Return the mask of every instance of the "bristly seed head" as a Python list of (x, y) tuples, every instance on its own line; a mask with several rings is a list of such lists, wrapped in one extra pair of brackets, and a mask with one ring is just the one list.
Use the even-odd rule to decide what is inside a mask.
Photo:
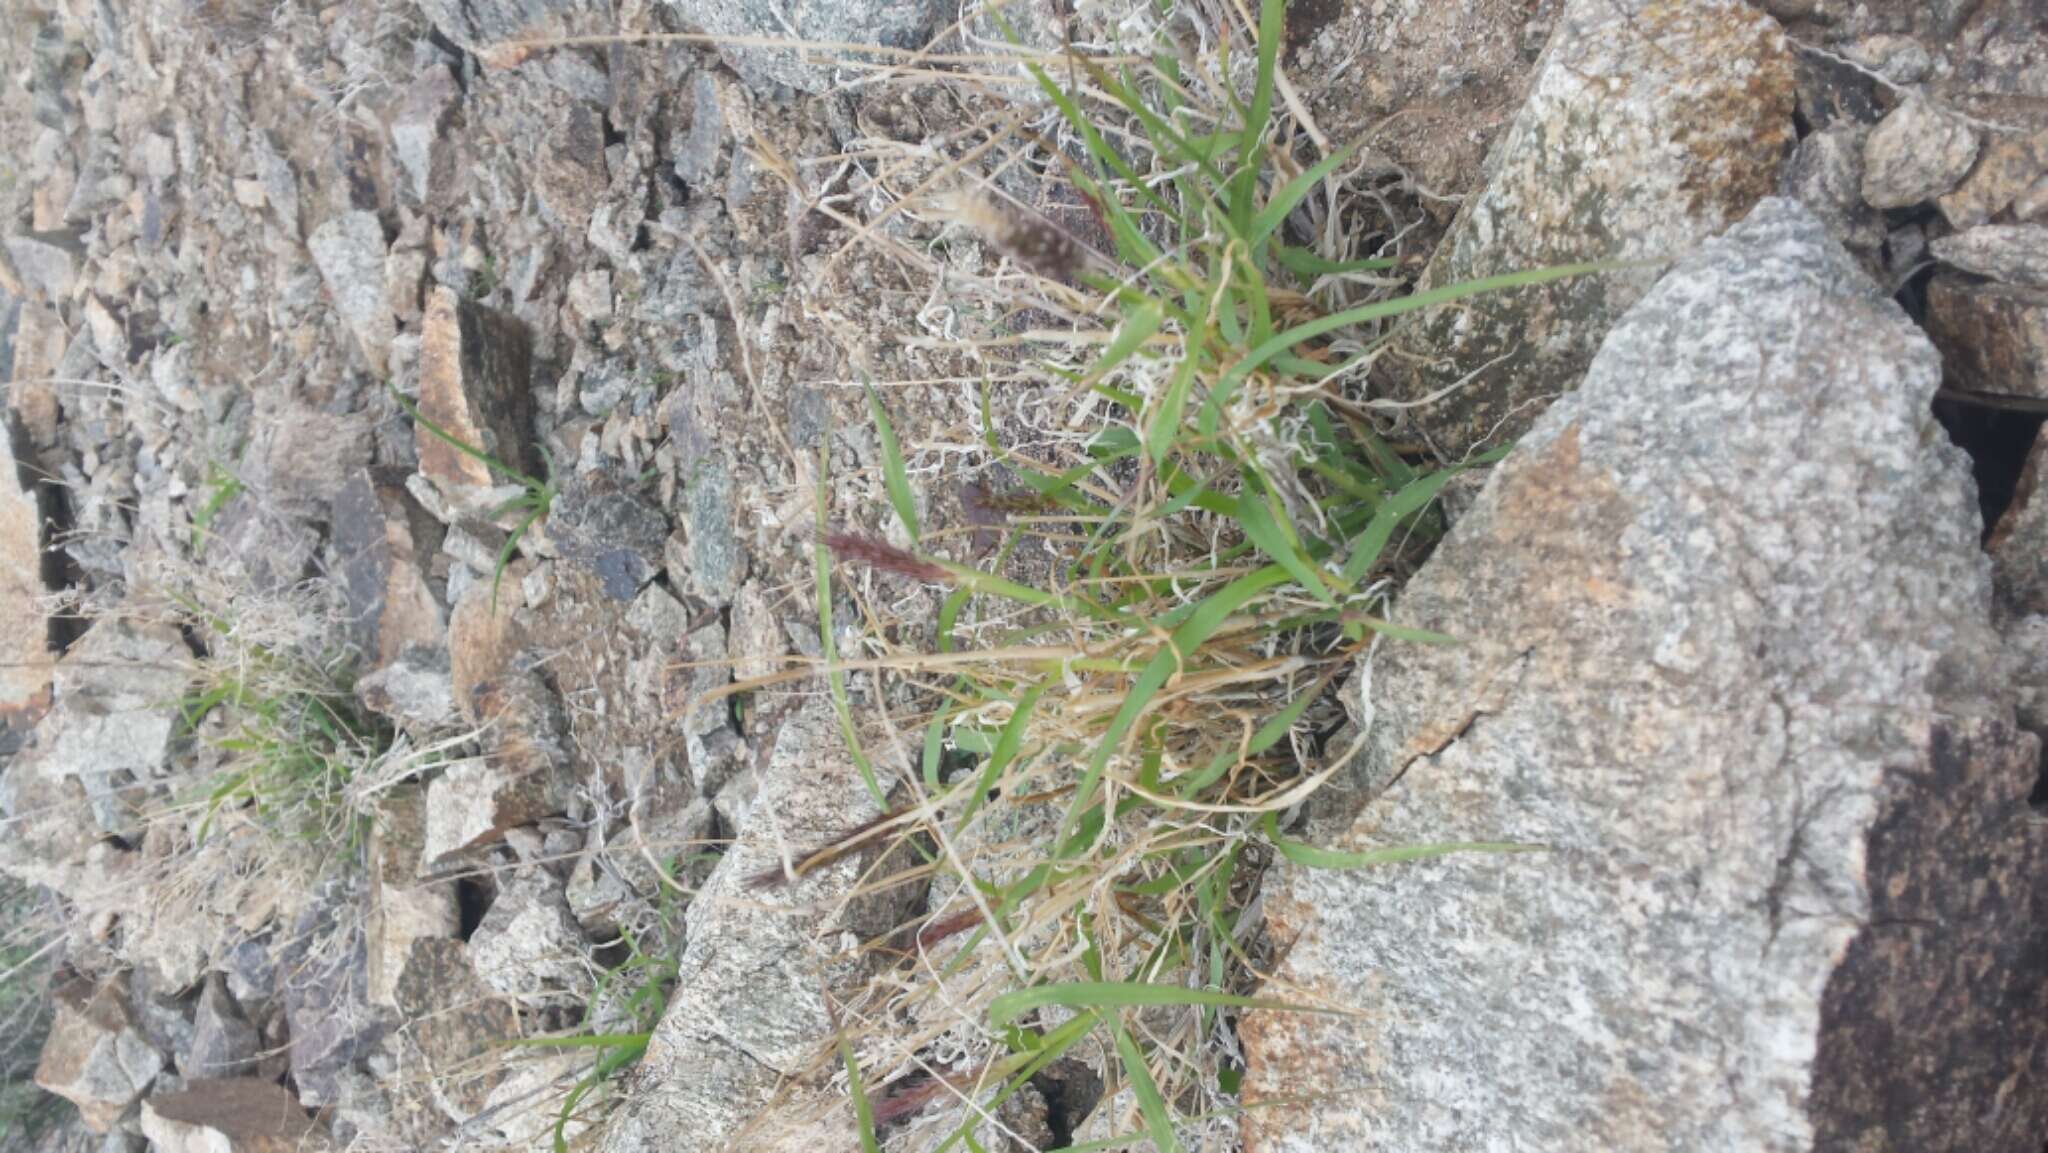
[(999, 205), (986, 196), (963, 193), (938, 200), (938, 214), (971, 226), (1013, 262), (1047, 278), (1072, 284), (1089, 268), (1089, 250), (1044, 216), (1017, 205)]
[(826, 541), (829, 548), (842, 559), (861, 563), (876, 569), (896, 573), (926, 582), (944, 584), (951, 583), (951, 574), (941, 566), (907, 551), (875, 539), (845, 532), (827, 534)]

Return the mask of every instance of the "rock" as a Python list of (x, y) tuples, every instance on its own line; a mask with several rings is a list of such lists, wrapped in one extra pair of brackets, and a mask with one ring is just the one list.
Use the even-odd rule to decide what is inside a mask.
[(427, 649), (403, 648), (390, 663), (358, 680), (355, 688), (358, 699), (369, 709), (416, 736), (428, 736), (457, 722), (460, 718), (456, 702), (449, 653), (444, 649)]
[(2010, 624), (2005, 633), (2008, 649), (2015, 665), (2014, 681), (2018, 689), (2017, 720), (2022, 728), (2039, 736), (2048, 735), (2048, 615), (2035, 614), (2026, 616)]
[(282, 987), (282, 1003), (291, 1041), (287, 1051), (290, 1072), (302, 1103), (313, 1108), (336, 1104), (351, 1096), (356, 1063), (368, 1055), (388, 1024), (367, 1002), (367, 954), (364, 935), (353, 921), (358, 894), (335, 884), (325, 890), (294, 920), (287, 943), (278, 958)]
[(76, 233), (67, 231), (28, 232), (7, 237), (4, 246), (24, 284), (33, 293), (39, 294), (44, 302), (55, 305), (70, 299), (77, 285), (79, 264), (85, 259), (85, 247)]
[(457, 599), (449, 617), (449, 655), (454, 701), (462, 716), (473, 719), (477, 716), (475, 697), (478, 686), (503, 676), (510, 666), (512, 657), (524, 645), (525, 630), (517, 616), (517, 593), (524, 572), (508, 571), (507, 585), (516, 591), (502, 598), (494, 597), (490, 581), (480, 581), (470, 584)]
[[(1371, 149), (1407, 170), (1432, 194), (1462, 196), (1478, 187), (1487, 147), (1515, 116), (1548, 32), (1564, 4), (1560, 1), (1480, 0), (1466, 3), (1303, 5), (1288, 10), (1288, 73), (1302, 88), (1317, 122), (1333, 141), (1369, 138)], [(1056, 28), (1047, 47), (1057, 52), (1063, 39)], [(1002, 14), (1013, 22), (1021, 13), (1013, 8)], [(1000, 42), (1003, 32), (991, 26), (989, 35)]]
[[(818, 868), (792, 883), (758, 885), (752, 878), (781, 868), (783, 846), (825, 845), (878, 812), (848, 754), (826, 698), (814, 695), (791, 717), (770, 729), (762, 800), (691, 906), (689, 938), (680, 963), (676, 990), (599, 1147), (605, 1153), (691, 1153), (719, 1149), (762, 1114), (785, 1078), (797, 1078), (835, 1028), (824, 998), (836, 980), (842, 994), (852, 958), (841, 954), (839, 942), (863, 920), (845, 904), (863, 873), (864, 862), (847, 858)], [(750, 1127), (749, 1147), (788, 1148), (800, 1146), (768, 1144)], [(897, 886), (888, 894), (899, 903), (910, 886)]]
[(253, 1071), (261, 1046), (260, 1034), (246, 1019), (228, 992), (225, 978), (215, 975), (207, 978), (202, 987), (193, 1022), (190, 1048), (179, 1064), (179, 1073), (188, 1079), (196, 1077), (223, 1078)]
[(650, 927), (665, 885), (654, 864), (655, 859), (672, 868), (673, 882), (692, 887), (701, 882), (703, 870), (695, 864), (707, 855), (714, 838), (714, 819), (711, 805), (700, 797), (686, 803), (649, 803), (638, 824), (624, 824), (601, 843), (593, 843), (578, 860), (563, 893), (577, 922), (593, 937), (607, 940), (623, 926), (642, 934)]
[(2042, 494), (2042, 479), (2048, 472), (2048, 426), (2044, 426), (2029, 451), (2012, 499), (1984, 544), (1992, 559), (1994, 590), (2001, 605), (2014, 616), (2048, 613), (2048, 497)]
[[(678, 0), (672, 10), (681, 22), (718, 38), (720, 55), (752, 88), (766, 93), (779, 84), (817, 94), (831, 89), (838, 69), (803, 52), (779, 48), (726, 42), (726, 38), (768, 38), (780, 40), (879, 45), (905, 49), (920, 49), (950, 14), (934, 0), (810, 0), (784, 5), (759, 0)], [(835, 49), (818, 54), (825, 59), (858, 54)]]
[[(1736, 0), (1674, 5), (1655, 0), (1570, 0), (1521, 111), (1488, 159), (1488, 186), (1466, 205), (1417, 285), (1424, 290), (1497, 274), (1578, 261), (1654, 259), (1681, 254), (1740, 217), (1776, 186), (1781, 161), (1793, 144), (1794, 71), (1785, 41), (1774, 23)], [(1410, 413), (1441, 450), (1454, 457), (1480, 442), (1516, 436), (1538, 413), (1537, 399), (1573, 388), (1610, 325), (1655, 282), (1656, 271), (1643, 267), (1488, 295), (1414, 315), (1395, 331), (1391, 354), (1381, 358), (1374, 378), (1391, 399), (1414, 402), (1458, 386), (1448, 398)]]
[(507, 1061), (481, 1059), (522, 1035), (517, 1011), (478, 979), (469, 962), (466, 945), (460, 940), (427, 938), (415, 942), (397, 989), (400, 1011), (409, 1024), (399, 1040), (402, 1050), (422, 1066), (422, 1077), (442, 1111), (457, 1122), (466, 1122), (483, 1108), (493, 1088), (506, 1076)]
[[(422, 319), (418, 413), (457, 441), (496, 459), (505, 467), (530, 477), (536, 474), (531, 438), (530, 339), (525, 326), (515, 319), (460, 299), (451, 288), (439, 287), (429, 291)], [(425, 423), (415, 423), (415, 440), (421, 476), (434, 487), (451, 522), (485, 519), (510, 496), (519, 495), (518, 483), (436, 436)]]
[(1871, 133), (1866, 146), (1863, 188), (1864, 201), (1877, 208), (1903, 208), (1934, 199), (1954, 190), (1974, 164), (1980, 142), (1977, 133), (1966, 120), (1922, 97), (1904, 100)]
[(1935, 240), (1930, 247), (1935, 259), (1961, 270), (1994, 279), (2037, 287), (2048, 287), (2048, 225), (2017, 224), (2013, 225), (1984, 225)]
[(1962, 231), (1985, 224), (2023, 197), (2034, 183), (2048, 175), (2048, 132), (2028, 137), (2001, 133), (1993, 135), (1984, 143), (1980, 159), (1959, 186), (1937, 199), (1940, 211), (1953, 227)]
[(388, 373), (391, 345), (397, 334), (396, 322), (385, 300), (384, 279), (387, 245), (382, 225), (374, 212), (356, 211), (336, 216), (315, 228), (306, 242), (331, 296), (337, 312), (354, 337), (372, 373), (382, 379)]
[(507, 830), (562, 813), (568, 804), (567, 754), (562, 741), (562, 721), (550, 690), (532, 673), (511, 672), (477, 687), (474, 700), (486, 755), (454, 763), (428, 784), (423, 867), (430, 867), (459, 852), (499, 840)]
[(438, 164), (443, 182), (452, 176), (449, 161), (453, 155), (442, 142), (452, 113), (461, 96), (461, 88), (448, 66), (436, 64), (425, 68), (412, 79), (389, 129), (393, 157), (404, 177), (400, 187), (415, 205), (426, 205), (432, 198)]
[(580, 1008), (588, 1001), (595, 967), (589, 956), (589, 945), (566, 900), (562, 883), (544, 869), (528, 868), (506, 879), (469, 943), (469, 959), (480, 980), (517, 1003), (538, 1009), (553, 1005)]
[[(41, 451), (56, 444), (60, 410), (52, 378), (64, 375), (61, 367), (71, 337), (55, 308), (23, 302), (20, 306), (14, 334), (7, 402), (23, 425), (30, 447)], [(13, 447), (0, 449), (11, 462)]]
[(108, 1133), (147, 1091), (164, 1068), (164, 1056), (145, 1039), (129, 1013), (126, 981), (117, 977), (93, 989), (76, 980), (55, 991), (56, 1012), (34, 1076), (34, 1084), (75, 1104), (84, 1123), (95, 1133)]
[(2032, 1009), (2048, 990), (2048, 828), (2017, 818), (2037, 771), (2038, 743), (2010, 728), (2010, 685), (1978, 667), (1996, 648), (1967, 462), (1931, 419), (1938, 360), (1913, 325), (1797, 205), (1775, 199), (1677, 267), (1615, 327), (1579, 390), (1548, 410), (1402, 595), (1401, 620), (1464, 638), (1462, 646), (1382, 648), (1372, 673), (1371, 736), (1356, 779), (1358, 798), (1384, 790), (1337, 838), (1337, 848), (1498, 840), (1544, 846), (1532, 856), (1460, 855), (1369, 870), (1324, 873), (1281, 864), (1264, 893), (1268, 926), (1283, 955), (1274, 988), (1355, 1011), (1348, 1017), (1254, 1011), (1244, 1019), (1246, 1147), (1264, 1151), (1458, 1148), (2025, 1150), (2048, 1124), (2048, 1095), (2012, 1091), (2048, 1026)]
[[(42, 534), (43, 514), (36, 494), (20, 486), (21, 469), (15, 457), (13, 436), (0, 434), (0, 727), (22, 728), (34, 723), (49, 706), (54, 655), (49, 648), (49, 627), (40, 605), (46, 591)], [(5, 419), (0, 419), (0, 432), (7, 432)]]
[(351, 636), (370, 670), (380, 670), (394, 662), (407, 647), (425, 650), (444, 649), (446, 642), (446, 618), (426, 579), (426, 566), (432, 550), (415, 539), (414, 526), (427, 527), (428, 521), (400, 487), (376, 485), (367, 470), (357, 470), (333, 496), (331, 534), (348, 601)]
[(419, 7), (441, 32), (457, 45), (472, 50), (505, 41), (541, 38), (570, 31), (568, 21), (578, 13), (591, 10), (585, 0), (423, 0)]
[(1871, 128), (1852, 122), (1838, 122), (1801, 140), (1780, 176), (1779, 194), (1800, 201), (1826, 224), (1832, 237), (1871, 266), (1885, 237), (1885, 224), (1882, 214), (1862, 201), (1862, 156)]
[(539, 151), (533, 178), (535, 191), (546, 211), (568, 239), (581, 240), (590, 229), (591, 216), (610, 183), (605, 152), (604, 132), (599, 113), (586, 104), (576, 103), (560, 106), (549, 127), (549, 146)]
[(625, 484), (618, 483), (606, 472), (576, 476), (563, 484), (551, 508), (546, 529), (561, 558), (583, 566), (597, 575), (607, 598), (630, 602), (663, 568), (664, 545), (670, 531), (668, 518)]
[(192, 1079), (183, 1091), (156, 1094), (143, 1103), (140, 1128), (158, 1153), (321, 1153), (333, 1147), (323, 1129), (307, 1114), (288, 1089), (269, 1081), (256, 1078)]
[(713, 455), (703, 459), (686, 479), (687, 536), (681, 540), (671, 538), (666, 554), (671, 582), (679, 584), (684, 590), (719, 605), (729, 603), (746, 574), (746, 554), (736, 535), (731, 472), (720, 456)]
[(319, 550), (319, 534), (300, 518), (248, 491), (233, 495), (195, 537), (203, 561), (218, 571), (225, 583), (259, 593), (278, 594), (304, 580)]
[(367, 931), (367, 998), (373, 1004), (398, 1008), (396, 991), (415, 940), (458, 937), (462, 928), (460, 910), (452, 882), (421, 880), (421, 863), (426, 851), (426, 795), (417, 786), (403, 786), (386, 795), (372, 831), (370, 849), (371, 910)]
[(1940, 274), (1927, 283), (1927, 335), (1942, 352), (1947, 385), (1952, 388), (1982, 393), (2048, 399), (2048, 290), (1976, 282), (1951, 274)]

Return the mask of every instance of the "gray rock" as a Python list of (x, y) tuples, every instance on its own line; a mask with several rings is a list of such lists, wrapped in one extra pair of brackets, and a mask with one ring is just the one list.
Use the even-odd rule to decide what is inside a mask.
[(368, 1054), (386, 1028), (387, 1021), (367, 1001), (367, 955), (364, 935), (354, 922), (357, 894), (331, 884), (293, 921), (288, 944), (279, 957), (282, 1002), (291, 1040), (288, 1052), (291, 1073), (303, 1104), (316, 1107), (335, 1103), (347, 1096), (354, 1065)]
[(427, 734), (458, 721), (450, 657), (446, 649), (402, 649), (394, 661), (358, 680), (355, 693), (364, 706), (415, 734)]
[(1843, 120), (1802, 139), (1781, 174), (1778, 194), (1800, 201), (1826, 224), (1832, 236), (1871, 266), (1886, 235), (1883, 215), (1864, 202), (1861, 192), (1863, 155), (1871, 127)]
[(75, 1104), (85, 1125), (95, 1133), (107, 1133), (121, 1120), (155, 1081), (165, 1064), (163, 1055), (145, 1039), (129, 1012), (126, 982), (118, 977), (95, 988), (74, 982), (56, 991), (56, 1017), (51, 1026), (34, 1077), (34, 1084)]
[(719, 90), (711, 69), (699, 69), (692, 74), (691, 81), (688, 125), (672, 134), (670, 149), (674, 157), (673, 168), (678, 178), (691, 187), (707, 187), (716, 174), (727, 131)]
[[(1776, 24), (1738, 0), (1718, 0), (1675, 6), (1652, 0), (1570, 0), (1554, 34), (1526, 103), (1489, 158), (1487, 187), (1468, 202), (1417, 285), (1424, 290), (1508, 272), (1574, 262), (1674, 258), (1726, 227), (1776, 186), (1782, 159), (1792, 146), (1795, 78), (1790, 53)], [(1485, 296), (1407, 317), (1373, 373), (1385, 396), (1410, 404), (1448, 393), (1410, 415), (1449, 456), (1491, 439), (1516, 436), (1539, 413), (1543, 399), (1574, 387), (1610, 325), (1656, 281), (1655, 269), (1637, 268)]]
[[(53, 664), (47, 620), (40, 603), (47, 590), (44, 585), (43, 514), (37, 491), (21, 486), (22, 471), (16, 460), (13, 435), (0, 436), (0, 724), (15, 728), (33, 723), (48, 706)], [(9, 401), (19, 404), (22, 393), (10, 386)]]
[[(676, 991), (633, 1077), (633, 1086), (598, 1147), (606, 1153), (690, 1153), (720, 1149), (765, 1113), (786, 1078), (799, 1078), (834, 1027), (825, 999), (829, 989), (844, 994), (858, 967), (839, 945), (857, 918), (845, 905), (863, 872), (863, 862), (847, 858), (818, 868), (792, 883), (757, 883), (782, 867), (784, 847), (824, 845), (878, 812), (845, 750), (831, 707), (823, 696), (812, 696), (797, 714), (773, 726), (761, 800), (691, 906), (689, 939), (681, 959)], [(799, 1148), (808, 1146), (766, 1142), (750, 1127), (749, 1148)], [(836, 1110), (834, 1125), (846, 1126), (846, 1110)], [(845, 1143), (839, 1134), (826, 1147)]]
[(666, 553), (672, 582), (678, 582), (687, 591), (720, 605), (729, 604), (745, 574), (746, 556), (736, 534), (731, 474), (722, 457), (715, 454), (705, 457), (685, 480), (688, 534), (686, 544), (678, 550), (673, 539)]
[(2048, 615), (2036, 614), (2026, 616), (2010, 624), (2004, 635), (2015, 667), (2014, 680), (2018, 688), (2017, 719), (2022, 728), (2039, 736), (2048, 734)]
[(580, 15), (592, 17), (600, 14), (585, 0), (422, 0), (420, 8), (441, 32), (457, 45), (473, 50), (504, 41), (560, 35), (570, 30), (570, 22)]
[(667, 517), (628, 486), (619, 483), (606, 472), (580, 475), (564, 483), (551, 508), (546, 528), (561, 558), (589, 569), (598, 576), (606, 597), (628, 602), (662, 570), (664, 544), (670, 531)]
[(1866, 144), (1863, 189), (1864, 200), (1876, 208), (1901, 208), (1932, 200), (1955, 189), (1975, 163), (1979, 145), (1978, 133), (1962, 117), (1925, 99), (1916, 97), (1905, 100), (1873, 130)]
[[(906, 49), (922, 48), (929, 36), (953, 16), (940, 0), (798, 0), (787, 4), (764, 0), (673, 0), (671, 8), (682, 22), (717, 37), (748, 37), (877, 45)], [(835, 82), (834, 60), (846, 55), (873, 61), (875, 57), (829, 49), (812, 53), (761, 46), (719, 45), (720, 54), (751, 87), (764, 92), (781, 85), (817, 94), (829, 90)]]
[(430, 869), (455, 853), (500, 841), (506, 831), (564, 812), (571, 794), (561, 712), (552, 691), (533, 673), (508, 670), (474, 687), (471, 699), (482, 729), (484, 756), (454, 763), (428, 784), (422, 866)]
[(595, 967), (589, 956), (589, 945), (565, 898), (563, 884), (543, 868), (527, 868), (505, 879), (487, 914), (468, 943), (471, 966), (484, 983), (517, 1003), (537, 1010), (554, 1004), (578, 1009), (588, 1001)]
[(260, 1035), (246, 1019), (227, 991), (225, 978), (213, 975), (204, 982), (193, 1021), (191, 1046), (178, 1067), (184, 1077), (222, 1078), (252, 1071), (261, 1046)]
[(314, 229), (307, 243), (339, 315), (353, 335), (372, 372), (381, 378), (388, 372), (390, 349), (397, 332), (396, 322), (387, 305), (385, 294), (385, 269), (387, 246), (382, 226), (374, 212), (355, 211), (330, 219)]
[(1932, 241), (1931, 250), (1936, 259), (1958, 269), (1996, 280), (2037, 287), (2048, 287), (2048, 224), (2014, 224), (2010, 225), (1983, 225)]
[(1996, 395), (2048, 398), (2048, 289), (1976, 281), (1946, 272), (1928, 281), (1926, 324), (1928, 335), (1943, 355), (1946, 385), (1953, 389)]
[(420, 72), (412, 81), (389, 129), (393, 156), (405, 178), (401, 188), (415, 204), (428, 204), (434, 187), (438, 161), (443, 181), (453, 174), (447, 161), (452, 155), (442, 142), (452, 112), (462, 93), (450, 68), (435, 63)]
[[(2048, 175), (2048, 132), (2027, 136), (2015, 133), (1994, 133), (1984, 143), (1977, 164), (1957, 188), (1937, 200), (1942, 214), (1956, 229), (1970, 229), (1989, 222), (2026, 194), (2034, 183)], [(2024, 220), (2026, 215), (2015, 210), (2015, 217)]]
[(512, 1062), (485, 1059), (521, 1033), (517, 1010), (479, 980), (469, 964), (466, 945), (460, 940), (427, 938), (416, 941), (397, 989), (400, 1012), (410, 1024), (397, 1041), (401, 1051), (418, 1063), (441, 1111), (457, 1121), (467, 1121), (484, 1108), (492, 1089), (504, 1079)]
[(427, 582), (425, 563), (432, 551), (431, 543), (415, 540), (414, 526), (425, 528), (432, 523), (400, 487), (375, 483), (367, 470), (356, 470), (332, 496), (331, 537), (349, 607), (349, 633), (373, 673), (394, 662), (408, 648), (426, 650), (446, 648), (446, 614)]
[(1980, 668), (1997, 649), (1968, 464), (1929, 415), (1940, 371), (1933, 349), (1803, 208), (1775, 199), (1678, 267), (1614, 328), (1579, 391), (1549, 409), (1403, 594), (1399, 619), (1463, 638), (1462, 646), (1382, 648), (1373, 669), (1360, 793), (1381, 792), (1336, 839), (1340, 848), (1477, 840), (1543, 845), (1531, 856), (1462, 855), (1371, 870), (1318, 872), (1281, 864), (1263, 902), (1273, 940), (1291, 942), (1275, 984), (1356, 1011), (1351, 1017), (1255, 1012), (1244, 1021), (1246, 1146), (1273, 1153), (1335, 1149), (1968, 1150), (2029, 1148), (2048, 1121), (2048, 1096), (2006, 1090), (2048, 1033), (2032, 1006), (2048, 991), (2048, 827), (2017, 818), (2037, 772), (2038, 742), (2010, 727), (2010, 684)]
[(2044, 492), (2043, 479), (2048, 476), (2048, 426), (2043, 426), (2030, 448), (2012, 500), (1998, 520), (1984, 545), (1992, 556), (1994, 590), (2001, 605), (2014, 616), (2048, 614), (2048, 492)]
[(5, 247), (25, 285), (51, 303), (60, 303), (70, 298), (77, 283), (78, 267), (85, 257), (85, 247), (76, 234), (69, 232), (42, 232), (6, 237)]
[(181, 1091), (152, 1095), (143, 1105), (139, 1126), (157, 1153), (281, 1153), (286, 1150), (305, 1153), (323, 1153), (332, 1148), (326, 1134), (287, 1089), (266, 1079), (252, 1078), (194, 1079)]

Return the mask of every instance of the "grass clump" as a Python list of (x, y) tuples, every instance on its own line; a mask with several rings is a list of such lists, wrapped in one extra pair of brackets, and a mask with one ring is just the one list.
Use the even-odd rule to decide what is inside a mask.
[[(1403, 542), (1439, 531), (1432, 502), (1457, 471), (1497, 460), (1498, 453), (1437, 469), (1358, 388), (1397, 315), (1596, 270), (1596, 265), (1545, 269), (1389, 296), (1389, 260), (1334, 249), (1335, 228), (1302, 226), (1341, 215), (1350, 149), (1299, 159), (1314, 137), (1275, 98), (1284, 4), (1266, 0), (1258, 15), (1255, 58), (1201, 70), (1174, 54), (1112, 69), (1076, 57), (1068, 86), (1027, 64), (1056, 115), (1047, 158), (1064, 170), (1107, 244), (1101, 252), (1043, 218), (972, 192), (945, 205), (1031, 274), (1033, 306), (1071, 322), (1066, 337), (1040, 336), (1044, 378), (1077, 415), (1048, 424), (1075, 432), (1050, 452), (1005, 449), (983, 391), (982, 442), (1018, 486), (977, 500), (1004, 539), (992, 565), (970, 567), (929, 550), (913, 515), (901, 445), (871, 391), (889, 501), (913, 548), (850, 531), (820, 532), (819, 605), (831, 691), (850, 738), (844, 664), (832, 649), (827, 549), (856, 590), (881, 573), (944, 587), (934, 652), (909, 652), (875, 629), (873, 667), (921, 703), (922, 753), (905, 782), (883, 782), (863, 750), (855, 753), (876, 795), (918, 796), (938, 880), (910, 962), (879, 979), (860, 1018), (923, 1021), (918, 1041), (869, 1036), (858, 1062), (841, 1037), (843, 1065), (881, 1078), (851, 1087), (856, 1103), (902, 1082), (937, 1034), (980, 1059), (967, 1120), (936, 1148), (978, 1148), (975, 1133), (1033, 1074), (1090, 1042), (1116, 1066), (1137, 1132), (1117, 1135), (1168, 1153), (1234, 1128), (1239, 1072), (1230, 1017), (1253, 1005), (1339, 1012), (1261, 990), (1258, 918), (1246, 912), (1260, 872), (1279, 855), (1305, 867), (1358, 868), (1509, 844), (1394, 846), (1342, 854), (1287, 839), (1281, 821), (1342, 768), (1352, 749), (1316, 747), (1341, 719), (1334, 696), (1376, 644), (1450, 642), (1385, 620)], [(1052, 565), (1026, 581), (1020, 573), (1027, 543)]]

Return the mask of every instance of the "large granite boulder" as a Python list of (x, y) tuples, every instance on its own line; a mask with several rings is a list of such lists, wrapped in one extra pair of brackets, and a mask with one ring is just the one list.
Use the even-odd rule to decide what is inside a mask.
[(1535, 855), (1466, 855), (1350, 873), (1280, 868), (1264, 903), (1282, 963), (1268, 993), (1358, 1010), (1352, 1017), (1256, 1012), (1244, 1022), (1247, 1147), (1267, 1153), (1319, 1150), (2035, 1151), (2048, 1124), (2048, 826), (2027, 815), (2039, 746), (2012, 724), (2012, 685), (1996, 665), (1990, 584), (1967, 462), (1929, 415), (1941, 368), (1932, 347), (1804, 208), (1775, 198), (1676, 268), (1615, 327), (1579, 390), (1550, 408), (1407, 589), (1401, 621), (1464, 638), (1462, 646), (1383, 648), (1372, 671), (1367, 741), (1340, 847), (1504, 840), (1548, 847)]
[[(1742, 217), (1775, 186), (1782, 161), (1792, 148), (1795, 77), (1790, 49), (1776, 23), (1739, 0), (1571, 0), (1550, 40), (1527, 102), (1488, 158), (1486, 187), (1466, 204), (1417, 286), (1421, 290), (1519, 270), (1587, 261), (1649, 261), (1682, 255)], [(1398, 330), (1372, 376), (1379, 395), (1410, 404), (1419, 428), (1449, 455), (1526, 430), (1549, 397), (1575, 387), (1611, 325), (1657, 281), (1657, 268), (1642, 266), (1497, 294), (1417, 314)]]

